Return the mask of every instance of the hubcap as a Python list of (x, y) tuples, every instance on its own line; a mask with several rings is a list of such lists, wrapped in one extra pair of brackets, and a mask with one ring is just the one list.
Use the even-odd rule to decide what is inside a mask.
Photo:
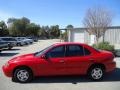
[(28, 80), (29, 76), (29, 75), (28, 71), (24, 70), (19, 70), (17, 74), (17, 77), (20, 81), (24, 81)]
[(102, 77), (103, 73), (104, 72), (100, 69), (102, 68), (94, 68), (91, 73), (92, 78), (98, 80), (96, 79), (100, 79)]

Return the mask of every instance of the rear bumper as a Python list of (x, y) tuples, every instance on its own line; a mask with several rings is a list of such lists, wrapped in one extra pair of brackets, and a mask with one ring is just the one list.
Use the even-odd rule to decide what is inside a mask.
[(110, 63), (107, 63), (106, 68), (106, 72), (110, 72), (115, 70), (116, 66), (116, 62), (114, 61)]
[(12, 73), (10, 69), (5, 66), (2, 67), (2, 68), (5, 76), (10, 77), (12, 77)]

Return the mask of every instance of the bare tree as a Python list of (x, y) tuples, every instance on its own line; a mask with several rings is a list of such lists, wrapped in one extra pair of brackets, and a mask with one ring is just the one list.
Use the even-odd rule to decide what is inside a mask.
[(85, 17), (83, 23), (86, 28), (87, 32), (91, 34), (94, 34), (96, 37), (96, 42), (98, 45), (98, 40), (102, 35), (103, 37), (103, 43), (104, 41), (104, 36), (107, 29), (107, 27), (111, 26), (112, 18), (111, 12), (104, 8), (99, 8), (101, 7), (97, 8), (90, 8), (88, 9)]

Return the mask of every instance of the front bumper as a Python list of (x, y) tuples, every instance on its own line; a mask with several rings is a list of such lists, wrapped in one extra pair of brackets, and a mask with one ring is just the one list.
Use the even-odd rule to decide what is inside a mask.
[(8, 77), (12, 77), (12, 73), (11, 69), (5, 66), (2, 67), (4, 74)]

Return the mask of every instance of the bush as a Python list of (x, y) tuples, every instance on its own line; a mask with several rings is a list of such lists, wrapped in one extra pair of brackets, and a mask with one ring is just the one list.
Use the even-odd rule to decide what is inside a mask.
[(110, 51), (114, 51), (114, 46), (109, 44), (109, 42), (100, 42), (102, 43), (98, 43), (98, 45), (94, 44), (93, 45), (94, 48), (104, 50)]

